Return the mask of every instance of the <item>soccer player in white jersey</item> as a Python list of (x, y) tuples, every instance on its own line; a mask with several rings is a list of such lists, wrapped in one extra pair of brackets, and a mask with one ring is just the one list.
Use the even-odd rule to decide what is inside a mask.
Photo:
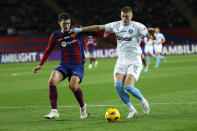
[(148, 68), (150, 64), (150, 57), (148, 57), (153, 55), (153, 40), (149, 38), (145, 37), (144, 39), (145, 47), (145, 51), (144, 49), (146, 59), (148, 66), (145, 67), (144, 71), (147, 72), (148, 70)]
[(155, 28), (155, 37), (156, 39), (154, 41), (154, 50), (156, 55), (153, 55), (153, 56), (156, 60), (155, 68), (158, 68), (159, 67), (160, 59), (165, 62), (166, 61), (165, 57), (161, 55), (162, 51), (162, 45), (165, 41), (165, 38), (163, 34), (159, 32), (161, 31), (160, 30), (157, 26), (157, 28)]
[[(141, 36), (154, 37), (154, 29), (152, 28), (147, 29), (144, 25), (138, 22), (132, 21), (131, 20), (133, 16), (131, 7), (123, 7), (121, 10), (121, 20), (119, 21), (113, 22), (103, 25), (96, 25), (80, 28), (76, 28), (71, 31), (76, 33), (83, 32), (87, 32), (106, 31), (106, 33), (111, 32), (115, 33), (117, 40), (117, 47), (118, 57), (114, 70), (114, 84), (117, 91), (121, 99), (128, 107), (130, 111), (128, 117), (126, 118), (131, 118), (135, 116), (137, 113), (129, 98), (129, 96), (126, 90), (134, 96), (141, 101), (144, 112), (144, 114), (149, 114), (150, 110), (148, 102), (137, 88), (134, 87), (135, 82), (137, 81), (140, 74), (142, 68), (142, 64), (141, 55), (142, 51), (140, 47)], [(123, 86), (125, 86), (125, 90), (124, 88)]]

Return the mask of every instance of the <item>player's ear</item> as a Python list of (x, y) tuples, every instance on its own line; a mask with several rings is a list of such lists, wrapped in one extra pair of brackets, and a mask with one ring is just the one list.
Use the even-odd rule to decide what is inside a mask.
[(57, 23), (60, 25), (60, 21), (58, 19)]
[(131, 11), (131, 20), (133, 17), (133, 13)]

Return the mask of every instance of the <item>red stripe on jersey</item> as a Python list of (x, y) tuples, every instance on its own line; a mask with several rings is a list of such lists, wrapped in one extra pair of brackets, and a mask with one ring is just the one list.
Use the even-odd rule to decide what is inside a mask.
[(53, 32), (50, 37), (47, 48), (46, 48), (42, 58), (39, 65), (41, 66), (45, 63), (49, 56), (52, 52), (56, 45), (55, 43), (54, 36), (54, 32)]
[(66, 48), (63, 48), (64, 56), (64, 60), (65, 62), (69, 62), (69, 54), (68, 47), (64, 47)]
[(81, 58), (82, 60), (81, 56), (79, 44), (79, 40), (77, 43), (76, 41), (73, 45), (74, 49), (75, 54), (74, 52), (75, 56), (75, 62), (78, 63), (82, 63), (82, 62)]

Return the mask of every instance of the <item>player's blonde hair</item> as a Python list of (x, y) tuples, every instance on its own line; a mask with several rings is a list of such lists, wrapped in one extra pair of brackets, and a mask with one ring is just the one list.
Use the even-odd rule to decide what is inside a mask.
[(122, 8), (121, 11), (121, 12), (125, 13), (132, 12), (132, 8), (128, 6), (126, 6)]

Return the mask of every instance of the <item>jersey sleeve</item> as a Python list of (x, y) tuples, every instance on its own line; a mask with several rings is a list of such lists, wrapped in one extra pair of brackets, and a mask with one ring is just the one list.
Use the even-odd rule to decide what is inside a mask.
[(104, 25), (104, 30), (108, 30), (111, 31), (112, 34), (114, 31), (115, 26), (116, 28), (117, 22), (112, 22)]
[(148, 31), (146, 27), (142, 24), (141, 23), (137, 23), (137, 25), (140, 35), (145, 36), (149, 35), (148, 34)]
[(163, 34), (161, 34), (162, 41), (163, 40), (165, 40), (165, 38)]
[(148, 37), (144, 37), (144, 43), (146, 44), (148, 39), (146, 38)]
[(49, 56), (52, 52), (55, 47), (54, 33), (55, 32), (53, 32), (50, 37), (47, 48), (46, 48), (42, 58), (39, 65), (42, 66), (43, 66), (44, 62), (45, 63)]

